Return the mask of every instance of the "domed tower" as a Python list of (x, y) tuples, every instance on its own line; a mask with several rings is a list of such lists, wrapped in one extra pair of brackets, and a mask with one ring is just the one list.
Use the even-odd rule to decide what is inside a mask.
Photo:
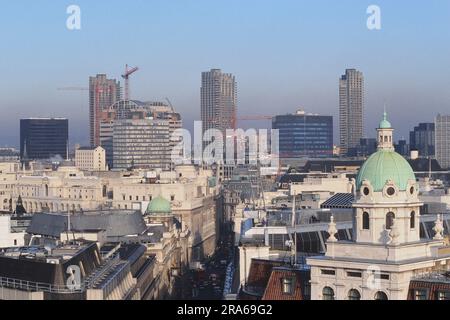
[(419, 224), (420, 208), (423, 204), (418, 200), (418, 187), (414, 173), (408, 162), (400, 155), (394, 151), (393, 140), (393, 130), (385, 112), (377, 130), (378, 150), (368, 158), (359, 171), (356, 181), (357, 196), (356, 201), (353, 205), (355, 214), (353, 223), (354, 241), (361, 243), (384, 244), (396, 245), (420, 241), (420, 231)]
[(145, 214), (145, 218), (148, 223), (162, 223), (171, 230), (174, 222), (174, 215), (173, 215), (170, 202), (161, 196), (158, 196), (149, 203), (146, 210)]

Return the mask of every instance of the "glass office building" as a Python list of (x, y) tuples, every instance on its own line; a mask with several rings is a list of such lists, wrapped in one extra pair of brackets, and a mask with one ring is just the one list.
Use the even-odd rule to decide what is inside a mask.
[(20, 119), (20, 156), (22, 160), (33, 160), (48, 159), (59, 156), (65, 160), (67, 156), (68, 140), (68, 119), (62, 118), (29, 118), (29, 119)]
[(272, 121), (272, 129), (279, 129), (279, 150), (280, 158), (299, 158), (303, 157), (314, 158), (333, 157), (333, 117), (313, 114), (308, 114), (303, 111), (298, 111), (294, 114), (280, 115), (274, 117)]

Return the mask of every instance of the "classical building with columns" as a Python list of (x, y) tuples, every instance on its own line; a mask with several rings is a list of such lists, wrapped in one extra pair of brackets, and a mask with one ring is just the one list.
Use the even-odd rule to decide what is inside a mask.
[(328, 231), (329, 237), (326, 244), (326, 255), (308, 258), (307, 262), (311, 268), (311, 300), (406, 300), (410, 281), (417, 277), (433, 272), (450, 270), (450, 248), (445, 245), (443, 238), (443, 226), (441, 217), (437, 216), (434, 229), (435, 234), (433, 240), (420, 239), (420, 210), (422, 205), (418, 197), (418, 186), (415, 175), (411, 167), (403, 157), (394, 151), (393, 142), (393, 129), (385, 114), (377, 130), (378, 150), (362, 165), (355, 182), (355, 201), (353, 205), (353, 236), (351, 240), (338, 240), (335, 222), (332, 218)]

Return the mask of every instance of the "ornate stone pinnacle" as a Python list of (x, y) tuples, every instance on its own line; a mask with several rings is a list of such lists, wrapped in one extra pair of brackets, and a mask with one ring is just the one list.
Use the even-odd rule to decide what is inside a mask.
[(337, 238), (334, 236), (336, 235), (338, 231), (336, 228), (336, 224), (334, 221), (334, 216), (331, 216), (329, 226), (327, 231), (329, 234), (329, 238), (326, 240), (329, 242), (337, 242)]
[(441, 215), (437, 215), (437, 218), (435, 222), (435, 227), (434, 225), (433, 231), (435, 231), (435, 236), (432, 238), (435, 240), (442, 240), (443, 238), (443, 233), (444, 229), (443, 226), (443, 222), (441, 218)]

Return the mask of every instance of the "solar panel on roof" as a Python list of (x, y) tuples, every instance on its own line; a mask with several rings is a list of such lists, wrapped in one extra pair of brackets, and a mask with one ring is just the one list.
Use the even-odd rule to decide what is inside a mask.
[(321, 205), (321, 208), (351, 208), (354, 200), (354, 195), (351, 193), (337, 193), (327, 200)]

